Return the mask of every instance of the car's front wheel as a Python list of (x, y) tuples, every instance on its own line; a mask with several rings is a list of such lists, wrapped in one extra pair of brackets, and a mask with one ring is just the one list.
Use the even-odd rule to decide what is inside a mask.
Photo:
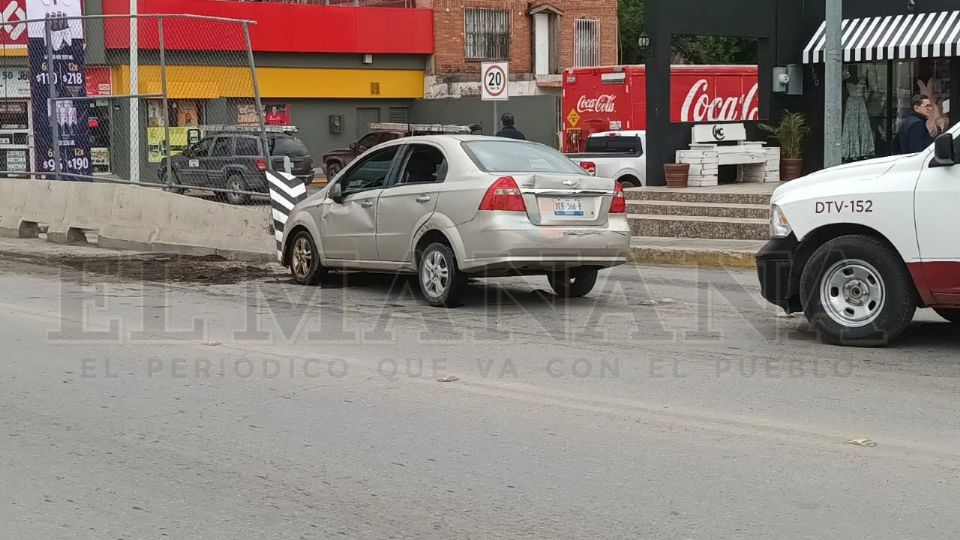
[(865, 347), (886, 345), (901, 334), (913, 320), (917, 306), (917, 295), (912, 281), (900, 255), (888, 245), (872, 237), (855, 235), (841, 237), (826, 243), (816, 251), (804, 269), (801, 280), (801, 293), (807, 318), (815, 327), (823, 341), (832, 344)]
[(321, 282), (327, 274), (326, 269), (322, 267), (316, 244), (309, 232), (301, 229), (293, 238), (290, 249), (290, 269), (294, 280), (303, 285), (315, 285)]
[(566, 298), (575, 298), (585, 296), (591, 292), (594, 288), (598, 279), (598, 269), (592, 268), (580, 268), (555, 272), (548, 274), (548, 281), (555, 292), (558, 296)]
[(960, 308), (935, 308), (935, 312), (940, 316), (950, 322), (956, 324), (960, 324)]
[(435, 307), (455, 307), (460, 304), (466, 292), (467, 286), (467, 276), (459, 270), (455, 256), (451, 248), (443, 243), (433, 243), (426, 248), (419, 259), (418, 280), (422, 294), (429, 304)]

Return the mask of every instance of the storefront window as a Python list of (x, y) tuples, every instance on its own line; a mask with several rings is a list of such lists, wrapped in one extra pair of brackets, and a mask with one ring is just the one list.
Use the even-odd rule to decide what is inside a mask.
[(950, 122), (950, 59), (923, 59), (907, 61), (850, 64), (845, 68), (844, 113), (842, 147), (844, 162), (850, 162), (891, 155), (898, 152), (897, 135), (904, 120), (913, 112), (912, 97), (919, 94), (929, 96), (937, 106), (941, 121), (930, 127), (935, 136), (945, 131)]
[(147, 102), (148, 126), (148, 162), (153, 163), (159, 163), (165, 154), (164, 143), (165, 135), (164, 122), (167, 117), (170, 123), (170, 154), (176, 155), (182, 152), (189, 144), (191, 140), (199, 139), (199, 127), (204, 124), (205, 114), (202, 101), (193, 100), (168, 100), (168, 114), (163, 115), (163, 102), (159, 100), (152, 100)]

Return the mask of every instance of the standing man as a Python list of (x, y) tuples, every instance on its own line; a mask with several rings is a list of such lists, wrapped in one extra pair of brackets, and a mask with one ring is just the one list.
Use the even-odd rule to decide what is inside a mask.
[(496, 133), (496, 137), (508, 138), (518, 140), (527, 140), (524, 134), (515, 127), (515, 120), (512, 114), (508, 113), (504, 113), (501, 118), (502, 128), (499, 132)]
[(934, 106), (930, 98), (922, 95), (917, 95), (912, 98), (913, 113), (906, 117), (901, 126), (898, 136), (899, 153), (910, 154), (921, 152), (933, 144), (933, 139), (927, 126), (930, 115), (934, 113)]

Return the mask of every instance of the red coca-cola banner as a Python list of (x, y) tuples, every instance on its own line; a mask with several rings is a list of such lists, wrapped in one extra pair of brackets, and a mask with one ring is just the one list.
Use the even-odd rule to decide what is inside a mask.
[[(704, 78), (696, 80), (689, 88), (678, 111), (675, 105), (675, 98), (679, 93), (677, 88), (672, 89), (671, 117), (673, 121), (698, 123), (703, 122), (736, 121), (757, 120), (759, 111), (757, 98), (758, 86), (757, 81), (747, 90), (745, 85), (750, 83), (740, 76), (733, 78)], [(682, 78), (674, 81), (681, 84), (679, 90), (683, 90)]]

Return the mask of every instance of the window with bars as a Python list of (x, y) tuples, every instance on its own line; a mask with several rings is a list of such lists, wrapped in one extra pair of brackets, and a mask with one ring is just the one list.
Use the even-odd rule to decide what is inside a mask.
[(590, 19), (577, 19), (575, 22), (575, 63), (577, 67), (585, 67), (596, 66), (600, 64), (599, 43), (599, 21)]
[(467, 60), (508, 60), (510, 45), (510, 11), (476, 8), (466, 8), (465, 13), (465, 55)]

